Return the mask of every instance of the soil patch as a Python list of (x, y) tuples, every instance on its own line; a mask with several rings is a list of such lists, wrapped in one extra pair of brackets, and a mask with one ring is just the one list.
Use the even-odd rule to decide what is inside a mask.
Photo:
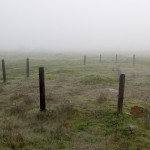
[(144, 108), (137, 106), (135, 106), (131, 108), (130, 112), (133, 116), (138, 117), (142, 117), (144, 114)]

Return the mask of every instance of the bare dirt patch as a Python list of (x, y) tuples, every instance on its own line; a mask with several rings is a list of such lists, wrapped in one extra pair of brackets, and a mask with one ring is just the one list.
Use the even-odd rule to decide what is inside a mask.
[(135, 106), (131, 108), (130, 112), (133, 116), (137, 117), (141, 117), (145, 115), (144, 114), (145, 112), (143, 107)]

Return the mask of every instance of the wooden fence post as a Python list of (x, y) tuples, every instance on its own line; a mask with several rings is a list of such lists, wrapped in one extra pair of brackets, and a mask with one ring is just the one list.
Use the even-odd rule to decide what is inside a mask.
[(118, 114), (122, 114), (123, 103), (124, 95), (125, 81), (125, 74), (121, 74), (120, 76), (119, 83), (119, 90), (118, 101), (117, 112)]
[(40, 110), (42, 111), (46, 110), (45, 97), (45, 82), (44, 71), (44, 67), (40, 67), (39, 70), (39, 79), (40, 93)]
[(118, 61), (117, 53), (116, 56), (116, 65)]
[(100, 55), (100, 65), (101, 63), (101, 53)]
[(135, 65), (135, 53), (133, 56), (133, 65)]
[(84, 56), (84, 66), (86, 63), (86, 56)]
[(29, 76), (29, 58), (27, 58), (26, 61), (26, 75), (28, 79)]
[(6, 73), (5, 62), (3, 58), (2, 61), (2, 67), (3, 77), (3, 81), (5, 84), (6, 80)]

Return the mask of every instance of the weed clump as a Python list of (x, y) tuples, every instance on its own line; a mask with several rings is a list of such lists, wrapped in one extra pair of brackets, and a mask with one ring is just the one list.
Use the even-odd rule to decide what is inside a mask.
[(64, 100), (66, 101), (62, 102), (59, 106), (56, 107), (58, 108), (54, 108), (56, 109), (51, 112), (51, 116), (52, 118), (63, 119), (71, 119), (71, 118), (75, 112), (73, 108), (73, 106), (71, 102), (69, 101)]
[(108, 98), (105, 92), (101, 92), (97, 99), (97, 102), (100, 103), (104, 102), (108, 100)]

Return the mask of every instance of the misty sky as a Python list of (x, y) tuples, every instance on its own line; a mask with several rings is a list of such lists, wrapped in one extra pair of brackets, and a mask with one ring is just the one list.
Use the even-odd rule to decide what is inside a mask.
[(147, 52), (150, 50), (150, 0), (0, 0), (0, 50), (23, 50), (27, 49), (38, 50), (48, 49), (50, 51), (60, 51), (64, 50), (71, 51), (111, 51), (118, 52), (125, 51), (130, 51), (134, 52), (138, 51)]

